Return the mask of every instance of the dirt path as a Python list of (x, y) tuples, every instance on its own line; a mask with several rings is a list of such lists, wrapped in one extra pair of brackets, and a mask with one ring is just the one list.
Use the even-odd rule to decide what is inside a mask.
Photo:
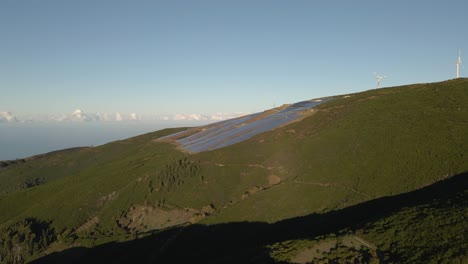
[(377, 246), (374, 245), (367, 241), (366, 241), (363, 239), (357, 236), (353, 236), (354, 240), (355, 239), (362, 244), (372, 250), (376, 250), (378, 249)]
[(293, 182), (299, 184), (303, 184), (314, 185), (324, 187), (332, 187), (336, 185), (329, 183), (312, 182), (309, 182), (303, 181), (294, 180)]
[(255, 167), (264, 169), (268, 170), (272, 170), (276, 168), (280, 168), (281, 167), (276, 167), (268, 166), (268, 167), (261, 164), (240, 164), (242, 163), (236, 164), (227, 164), (219, 163), (205, 162), (201, 162), (201, 164), (208, 164), (220, 167), (237, 167), (242, 166), (251, 167)]
[[(367, 198), (374, 198), (370, 195), (362, 192), (350, 187), (344, 185), (338, 184), (329, 183), (313, 182), (295, 180), (292, 182), (299, 184), (306, 184), (319, 186), (324, 187), (334, 187), (343, 188)], [(269, 170), (277, 169), (281, 167), (270, 167), (272, 166), (267, 167), (261, 164), (224, 164), (220, 163), (202, 162), (202, 164), (211, 164), (215, 166), (222, 167), (231, 167), (240, 166), (255, 167), (264, 169)]]
[(299, 184), (306, 184), (319, 186), (324, 187), (334, 187), (343, 188), (353, 192), (359, 194), (368, 198), (372, 198), (371, 196), (365, 193), (359, 191), (353, 188), (349, 187), (339, 184), (327, 183), (315, 182), (311, 182), (294, 180), (293, 182)]

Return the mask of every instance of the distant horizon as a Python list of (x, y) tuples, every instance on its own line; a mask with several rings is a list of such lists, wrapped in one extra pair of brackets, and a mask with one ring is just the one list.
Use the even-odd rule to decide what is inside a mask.
[(16, 113), (8, 112), (0, 112), (0, 124), (5, 123), (43, 123), (66, 122), (141, 122), (139, 121), (148, 122), (185, 121), (219, 121), (244, 115), (249, 114), (245, 112), (229, 113), (220, 113), (220, 112), (208, 114), (191, 113), (187, 114), (179, 113), (171, 115), (160, 115), (154, 114), (142, 115), (135, 113), (124, 113), (120, 112), (110, 113), (92, 113), (84, 111), (80, 109), (75, 109), (73, 112), (56, 114), (43, 114), (17, 115)]
[[(103, 116), (76, 110), (70, 115), (65, 115), (65, 120), (55, 119), (58, 115), (42, 116), (36, 120), (22, 120), (14, 116), (8, 117), (6, 112), (0, 112), (0, 160), (10, 160), (21, 159), (54, 151), (71, 148), (97, 146), (167, 128), (186, 127), (192, 127), (210, 124), (253, 113), (238, 113), (234, 114), (222, 113), (211, 115), (189, 114), (176, 114), (170, 118), (156, 115), (144, 118), (131, 119), (132, 115), (125, 114), (119, 115), (120, 119), (98, 119)], [(342, 96), (345, 94), (325, 96), (324, 97)], [(264, 111), (281, 105), (277, 105), (263, 110)], [(12, 121), (8, 118), (17, 119)], [(440, 82), (453, 80), (449, 79)]]
[[(68, 113), (38, 114), (18, 114), (7, 111), (0, 111), (0, 125), (3, 123), (13, 123), (17, 122), (22, 123), (43, 123), (66, 122), (91, 122), (96, 121), (111, 122), (150, 122), (183, 121), (202, 121), (215, 122), (250, 114), (254, 112), (244, 112), (224, 113), (220, 112), (208, 113), (179, 113), (162, 115), (154, 114), (125, 113), (121, 112), (103, 113), (93, 113), (84, 111), (80, 109), (76, 109)], [(327, 95), (320, 97), (305, 99), (299, 101), (311, 100), (362, 92), (377, 88), (373, 88), (342, 94)], [(278, 104), (274, 103), (271, 106), (257, 112), (271, 109), (286, 104), (292, 104), (300, 101), (294, 102), (285, 102)], [(433, 82), (443, 82), (457, 79), (457, 78), (435, 81)], [(400, 86), (415, 84), (418, 83), (410, 83), (406, 84), (395, 85)], [(468, 78), (463, 76), (458, 79), (466, 78)], [(390, 88), (389, 86), (380, 88)], [(427, 82), (419, 82), (422, 83), (429, 83)]]
[(178, 122), (140, 122), (136, 123), (128, 122), (106, 122), (60, 123), (16, 123), (0, 124), (0, 160), (10, 160), (21, 159), (54, 151), (78, 147), (91, 147), (106, 144), (117, 140), (121, 140), (167, 128), (172, 128), (189, 126), (197, 126), (207, 124), (207, 121), (180, 121)]

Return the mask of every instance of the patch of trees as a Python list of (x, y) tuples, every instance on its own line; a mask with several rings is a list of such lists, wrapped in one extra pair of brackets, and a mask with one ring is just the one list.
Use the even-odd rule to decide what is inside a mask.
[(15, 165), (18, 165), (26, 162), (26, 160), (24, 159), (15, 159), (17, 160), (12, 160), (0, 161), (0, 168), (3, 168)]
[(176, 159), (165, 166), (164, 169), (159, 172), (158, 182), (158, 186), (161, 191), (169, 191), (173, 188), (179, 186), (183, 184), (187, 178), (191, 178), (197, 175), (200, 169), (199, 162), (195, 162), (188, 159), (185, 157), (180, 159)]
[(314, 259), (312, 263), (369, 263), (373, 262), (378, 263), (378, 260), (374, 258), (368, 248), (362, 247), (359, 249), (352, 247), (348, 247), (339, 243), (333, 248), (331, 248), (329, 252), (323, 252), (324, 257)]
[(43, 178), (30, 178), (20, 184), (20, 188), (24, 189), (29, 188), (40, 185), (45, 183), (45, 179)]
[(39, 254), (45, 250), (56, 237), (53, 229), (51, 229), (48, 222), (42, 221), (32, 218), (27, 218), (0, 229), (0, 263), (25, 263), (31, 256)]

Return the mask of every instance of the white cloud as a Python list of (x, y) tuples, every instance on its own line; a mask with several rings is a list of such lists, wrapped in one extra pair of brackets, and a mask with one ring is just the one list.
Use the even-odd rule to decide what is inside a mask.
[(198, 121), (203, 120), (207, 120), (209, 119), (205, 116), (200, 114), (177, 114), (171, 119), (174, 120), (189, 120), (187, 121), (196, 120)]
[(120, 113), (116, 112), (118, 113), (115, 113), (115, 121), (122, 121), (123, 119)]
[(0, 112), (0, 123), (7, 123), (18, 122), (18, 121), (17, 117), (12, 114), (14, 113), (8, 112)]
[(138, 117), (136, 113), (132, 113), (129, 115), (130, 119), (130, 120), (134, 120), (134, 121), (138, 120)]
[(83, 114), (82, 110), (78, 109), (76, 109), (72, 114), (73, 117), (80, 119), (82, 118), (82, 114)]
[(174, 120), (178, 121), (182, 120), (193, 121), (217, 121), (224, 120), (241, 116), (248, 114), (246, 113), (217, 113), (208, 115), (196, 114), (177, 114), (171, 117), (169, 116), (170, 117), (165, 116), (164, 118), (166, 118), (163, 120)]
[[(80, 109), (77, 109), (73, 111), (69, 120), (74, 121), (86, 121), (84, 122), (96, 121), (100, 120), (100, 118), (98, 114), (90, 113), (86, 113)], [(66, 120), (66, 119), (67, 118), (63, 119)]]
[(133, 121), (131, 122), (140, 121), (147, 122), (151, 121), (158, 122), (162, 122), (179, 121), (183, 122), (187, 121), (204, 122), (218, 121), (238, 117), (249, 113), (225, 113), (203, 114), (196, 113), (186, 114), (181, 113), (173, 115), (159, 115), (155, 114), (151, 115), (139, 115), (135, 113), (131, 113), (127, 114), (119, 112), (111, 113), (89, 113), (81, 109), (76, 109), (68, 114), (51, 114), (47, 115), (43, 114), (38, 114), (18, 116), (13, 115), (11, 112), (0, 112), (0, 123), (13, 122), (23, 122), (21, 123), (30, 122), (116, 122)]
[(249, 114), (250, 113), (215, 113), (210, 116), (210, 120), (214, 120), (218, 121), (223, 120), (234, 118), (242, 116)]

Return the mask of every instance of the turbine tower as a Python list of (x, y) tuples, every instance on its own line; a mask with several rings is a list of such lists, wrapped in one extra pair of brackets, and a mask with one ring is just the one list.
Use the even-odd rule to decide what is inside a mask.
[(459, 48), (459, 54), (456, 64), (456, 78), (459, 78), (459, 73), (460, 65), (462, 65), (461, 56), (461, 52)]
[(375, 71), (374, 74), (376, 76), (377, 82), (377, 88), (380, 88), (381, 81), (382, 79), (388, 77), (386, 76), (379, 76)]

